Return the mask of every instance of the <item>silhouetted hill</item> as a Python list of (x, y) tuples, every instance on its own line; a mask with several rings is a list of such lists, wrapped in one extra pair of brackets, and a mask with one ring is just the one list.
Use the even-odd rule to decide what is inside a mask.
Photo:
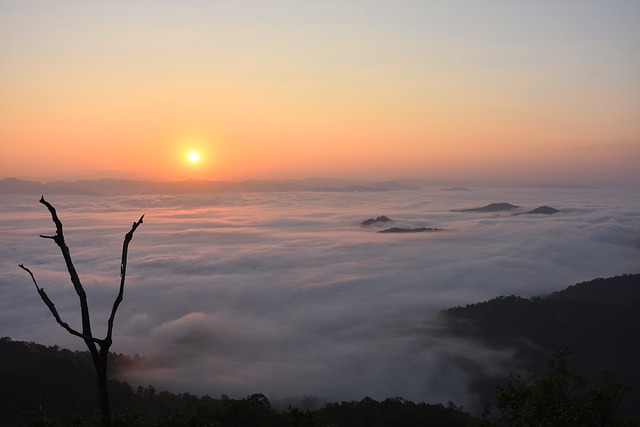
[(560, 212), (559, 210), (552, 207), (546, 206), (541, 206), (539, 207), (534, 209), (526, 212), (518, 213), (517, 213), (513, 215), (530, 214), (536, 214), (549, 215), (554, 214)]
[(520, 206), (509, 204), (511, 203), (507, 203), (501, 202), (503, 203), (492, 203), (482, 207), (471, 208), (467, 209), (454, 210), (452, 211), (459, 212), (491, 212), (510, 211), (515, 209)]
[(443, 231), (443, 229), (441, 228), (424, 227), (410, 228), (394, 227), (378, 231), (378, 233), (411, 233), (426, 232), (430, 232)]
[(561, 302), (571, 302), (576, 301), (626, 305), (640, 302), (640, 275), (636, 274), (634, 275), (630, 274), (608, 278), (599, 278), (569, 286), (564, 290), (552, 293), (546, 298), (552, 301)]
[(552, 351), (566, 346), (572, 350), (578, 368), (594, 380), (605, 370), (615, 371), (630, 389), (624, 411), (640, 417), (640, 407), (631, 404), (632, 400), (640, 401), (640, 309), (640, 273), (584, 282), (544, 297), (524, 298), (516, 296), (503, 296), (484, 302), (449, 309), (443, 312), (449, 329), (457, 335), (475, 338), (495, 347), (516, 349), (515, 367), (535, 371)]
[(392, 221), (391, 219), (386, 216), (382, 215), (374, 218), (369, 218), (365, 220), (361, 223), (361, 225), (366, 226), (376, 223), (384, 223)]

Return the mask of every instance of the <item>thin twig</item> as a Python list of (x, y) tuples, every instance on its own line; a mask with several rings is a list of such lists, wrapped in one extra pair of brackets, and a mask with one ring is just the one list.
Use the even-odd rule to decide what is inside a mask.
[(101, 345), (103, 341), (90, 336), (88, 336), (79, 332), (72, 328), (65, 322), (61, 318), (54, 304), (47, 295), (44, 289), (39, 287), (36, 280), (34, 275), (31, 270), (26, 267), (22, 264), (19, 264), (19, 267), (26, 271), (30, 275), (35, 286), (41, 298), (45, 304), (50, 310), (59, 325), (60, 325), (65, 329), (71, 334), (79, 337), (85, 340), (89, 340)]
[(19, 267), (24, 270), (30, 275), (35, 286), (38, 292), (40, 291), (40, 288), (37, 283), (33, 273), (32, 274), (31, 270), (26, 267), (21, 263), (20, 265), (19, 263)]

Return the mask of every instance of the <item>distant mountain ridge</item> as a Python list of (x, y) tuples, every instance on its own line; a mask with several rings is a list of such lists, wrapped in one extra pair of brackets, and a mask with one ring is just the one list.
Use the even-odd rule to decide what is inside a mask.
[(233, 192), (279, 192), (300, 191), (323, 192), (366, 192), (415, 190), (417, 188), (395, 181), (368, 182), (364, 181), (313, 178), (298, 180), (261, 180), (227, 181), (191, 180), (158, 182), (142, 180), (106, 179), (93, 180), (57, 181), (44, 183), (13, 178), (0, 179), (0, 194), (31, 194), (36, 195), (51, 194), (96, 195), (130, 195), (195, 193), (199, 194)]
[(6, 178), (0, 181), (0, 194), (72, 194), (91, 195), (96, 193), (85, 189), (81, 190), (75, 188), (67, 187), (58, 183), (45, 183), (23, 180), (15, 178)]

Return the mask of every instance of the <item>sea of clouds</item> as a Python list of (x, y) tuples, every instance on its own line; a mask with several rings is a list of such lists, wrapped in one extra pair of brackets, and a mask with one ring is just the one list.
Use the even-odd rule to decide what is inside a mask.
[[(477, 372), (489, 375), (501, 372), (513, 354), (447, 335), (436, 313), (443, 309), (512, 294), (524, 296), (543, 295), (589, 279), (640, 271), (640, 190), (485, 188), (462, 192), (431, 188), (412, 191), (335, 193), (308, 192), (124, 197), (51, 196), (47, 199), (57, 207), (75, 264), (88, 294), (95, 336), (104, 337), (107, 319), (118, 288), (122, 239), (134, 220), (146, 215), (131, 244), (125, 298), (116, 317), (113, 352), (144, 355), (147, 361), (121, 374), (121, 380), (173, 391), (240, 397), (260, 392), (272, 399), (307, 396), (333, 400), (402, 396), (413, 401), (448, 402), (473, 408), (476, 403), (468, 385)], [(47, 209), (31, 196), (2, 195), (0, 209), (0, 336), (83, 350), (83, 343), (57, 326), (19, 262), (30, 268), (65, 320), (80, 330), (79, 305), (55, 242), (37, 236), (55, 232)], [(548, 204), (562, 211), (553, 215), (513, 215), (509, 213), (451, 212), (455, 209), (478, 207), (494, 202), (507, 202), (521, 206), (520, 212)], [(380, 234), (375, 231), (389, 227), (443, 227), (444, 231), (428, 233)], [(392, 224), (361, 226), (362, 220), (384, 214), (396, 221)]]

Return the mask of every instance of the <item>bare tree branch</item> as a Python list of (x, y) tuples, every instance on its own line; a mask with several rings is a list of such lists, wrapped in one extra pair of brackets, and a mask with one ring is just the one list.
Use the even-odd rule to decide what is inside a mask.
[(20, 265), (19, 263), (19, 267), (24, 270), (30, 275), (35, 286), (38, 292), (40, 291), (40, 287), (39, 287), (31, 270), (26, 267), (21, 263)]
[(71, 281), (78, 296), (80, 301), (82, 324), (82, 333), (87, 336), (92, 337), (90, 318), (86, 294), (80, 280), (77, 272), (71, 258), (70, 251), (65, 241), (64, 236), (62, 223), (59, 219), (55, 208), (48, 202), (42, 196), (39, 202), (47, 207), (51, 215), (56, 228), (56, 232), (55, 236), (41, 236), (39, 237), (53, 239), (59, 247), (61, 251), (70, 276)]
[(35, 286), (41, 298), (45, 304), (50, 310), (56, 320), (58, 324), (68, 331), (71, 335), (77, 336), (85, 340), (89, 340), (101, 345), (103, 341), (90, 336), (85, 335), (79, 332), (72, 328), (65, 322), (61, 318), (54, 304), (47, 295), (44, 289), (39, 287), (36, 280), (34, 275), (31, 270), (26, 267), (22, 264), (19, 264), (19, 267), (26, 271), (30, 275)]
[(124, 287), (125, 283), (128, 249), (129, 244), (133, 237), (134, 232), (143, 221), (144, 215), (142, 215), (138, 221), (133, 223), (131, 230), (126, 234), (123, 243), (121, 263), (120, 282), (119, 292), (114, 302), (108, 322), (108, 326), (107, 335), (104, 341), (111, 342), (112, 337), (113, 325), (117, 309), (123, 299)]

